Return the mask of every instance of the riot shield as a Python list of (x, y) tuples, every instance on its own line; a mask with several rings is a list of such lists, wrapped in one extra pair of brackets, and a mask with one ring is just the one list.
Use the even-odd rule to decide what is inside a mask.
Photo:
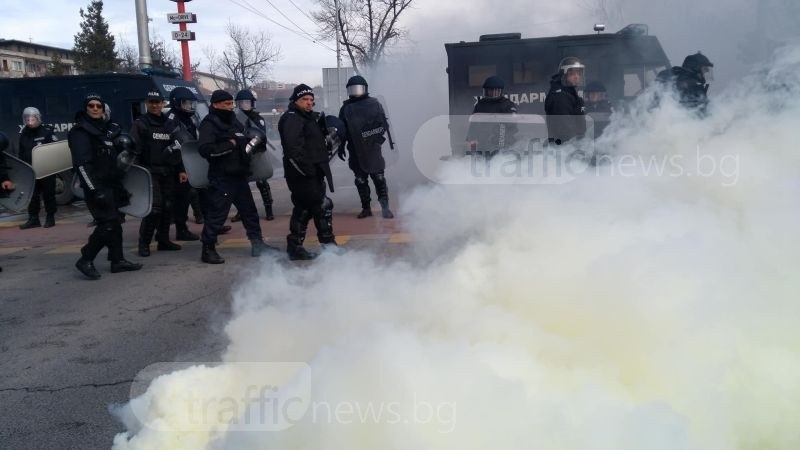
[(181, 149), (182, 160), (187, 174), (189, 178), (189, 183), (192, 187), (199, 188), (205, 188), (208, 184), (208, 172), (209, 164), (207, 160), (200, 155), (198, 143), (195, 139), (182, 144)]
[(31, 166), (19, 159), (6, 153), (5, 157), (9, 179), (15, 184), (15, 190), (8, 192), (4, 191), (0, 191), (0, 206), (13, 211), (22, 211), (27, 207), (31, 199), (35, 184), (36, 178), (34, 170)]
[(150, 172), (142, 167), (134, 164), (126, 173), (122, 181), (123, 186), (131, 195), (129, 205), (118, 209), (121, 212), (136, 217), (143, 218), (150, 214), (152, 207), (152, 182)]
[(32, 150), (32, 166), (38, 180), (73, 168), (71, 153), (68, 145), (68, 141), (64, 140), (51, 143), (39, 145)]
[(269, 150), (253, 154), (251, 158), (250, 169), (252, 174), (248, 179), (248, 181), (256, 181), (267, 180), (273, 176), (273, 166), (270, 157), (267, 153)]

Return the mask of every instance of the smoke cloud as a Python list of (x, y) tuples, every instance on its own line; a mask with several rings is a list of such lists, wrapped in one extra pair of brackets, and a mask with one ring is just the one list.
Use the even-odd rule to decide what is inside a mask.
[[(782, 48), (765, 69), (733, 84), (715, 99), (710, 116), (701, 120), (666, 99), (659, 109), (650, 109), (646, 98), (631, 115), (618, 115), (598, 145), (611, 159), (563, 184), (475, 185), (454, 164), (443, 167), (449, 184), (420, 186), (408, 195), (400, 209), (408, 231), (418, 239), (402, 257), (389, 259), (369, 252), (327, 253), (308, 267), (288, 267), (269, 259), (234, 294), (235, 317), (225, 328), (231, 343), (219, 367), (198, 366), (160, 376), (144, 393), (117, 411), (128, 431), (115, 437), (114, 449), (186, 448), (411, 449), (557, 448), (562, 449), (783, 449), (800, 447), (800, 334), (796, 326), (800, 213), (796, 205), (800, 103), (800, 45)], [(647, 163), (653, 158), (674, 158), (682, 172), (653, 173)], [(620, 162), (628, 158), (631, 170), (622, 174)]]

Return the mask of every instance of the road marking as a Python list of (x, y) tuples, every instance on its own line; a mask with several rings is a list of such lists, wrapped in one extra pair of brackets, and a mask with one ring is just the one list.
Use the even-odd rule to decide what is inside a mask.
[(410, 243), (414, 241), (413, 237), (409, 234), (405, 233), (393, 233), (390, 237), (388, 242), (392, 244), (403, 244)]
[(251, 246), (249, 239), (231, 238), (233, 239), (227, 239), (217, 246), (217, 248), (246, 248)]
[(31, 247), (7, 247), (5, 248), (0, 248), (0, 256), (4, 256), (12, 254), (20, 251), (27, 250)]
[(80, 249), (83, 245), (71, 245), (65, 246), (57, 247), (51, 250), (44, 253), (46, 254), (75, 254), (80, 253)]

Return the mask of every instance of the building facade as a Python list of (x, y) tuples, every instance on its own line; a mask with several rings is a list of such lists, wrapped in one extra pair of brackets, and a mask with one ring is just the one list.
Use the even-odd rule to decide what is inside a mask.
[(61, 63), (65, 66), (65, 75), (78, 75), (74, 61), (74, 51), (25, 41), (0, 39), (0, 77), (5, 78), (37, 77), (47, 75), (53, 64), (54, 58), (59, 58)]

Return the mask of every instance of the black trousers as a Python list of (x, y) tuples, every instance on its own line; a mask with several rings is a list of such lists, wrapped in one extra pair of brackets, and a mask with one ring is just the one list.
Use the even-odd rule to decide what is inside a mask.
[(291, 167), (285, 167), (285, 178), (291, 193), (291, 200), (293, 204), (293, 209), (289, 224), (291, 232), (287, 236), (287, 245), (289, 250), (302, 246), (305, 239), (308, 222), (313, 218), (320, 243), (334, 243), (335, 239), (332, 226), (332, 203), (326, 197), (326, 187), (324, 173), (318, 169), (310, 176), (304, 176)]
[(261, 240), (263, 236), (260, 226), (258, 214), (248, 181), (243, 177), (237, 178), (223, 177), (218, 179), (209, 180), (209, 186), (201, 196), (201, 201), (205, 203), (203, 208), (205, 212), (204, 223), (201, 237), (201, 241), (206, 244), (216, 244), (219, 231), (227, 219), (232, 205), (235, 205), (240, 215), (248, 240)]
[(55, 196), (56, 192), (56, 176), (54, 175), (45, 178), (36, 180), (34, 189), (31, 200), (28, 207), (28, 212), (30, 216), (38, 216), (41, 206), (41, 202), (44, 202), (46, 214), (55, 214), (57, 210), (57, 205)]
[(196, 189), (192, 187), (187, 183), (177, 183), (174, 193), (173, 219), (177, 229), (187, 229), (187, 224), (189, 207), (192, 206), (194, 217), (204, 217), (203, 204), (200, 198), (201, 196), (200, 189)]
[(98, 186), (95, 191), (84, 190), (86, 204), (96, 223), (93, 233), (89, 237), (88, 242), (81, 250), (82, 257), (92, 262), (104, 247), (108, 247), (108, 260), (114, 262), (123, 260), (122, 229), (119, 212), (116, 210), (119, 203), (119, 195), (114, 188)]
[(178, 182), (175, 173), (159, 174), (151, 173), (153, 201), (151, 213), (141, 220), (139, 232), (139, 241), (140, 245), (148, 245), (151, 241), (153, 237), (153, 232), (156, 231), (156, 238), (158, 242), (169, 241), (169, 229), (174, 210), (174, 197)]

